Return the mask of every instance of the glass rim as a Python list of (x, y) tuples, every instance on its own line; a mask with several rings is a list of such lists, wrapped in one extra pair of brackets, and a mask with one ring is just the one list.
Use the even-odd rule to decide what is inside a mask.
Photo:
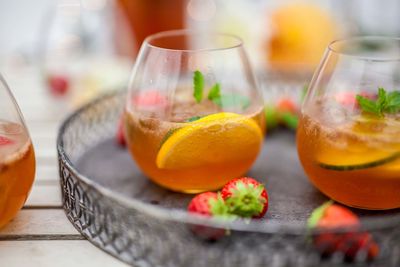
[[(147, 46), (151, 48), (167, 51), (174, 52), (187, 52), (212, 51), (217, 51), (228, 50), (241, 47), (243, 46), (243, 41), (238, 35), (228, 33), (215, 31), (211, 32), (203, 32), (198, 30), (182, 29), (174, 30), (163, 31), (147, 36), (143, 42), (142, 46)], [(213, 36), (220, 37), (229, 38), (235, 42), (231, 45), (225, 45), (217, 47), (206, 48), (194, 49), (177, 49), (164, 47), (151, 44), (151, 42), (157, 39), (162, 38), (168, 37), (187, 36), (205, 36), (203, 35), (209, 36)]]
[[(357, 36), (346, 38), (338, 39), (331, 41), (327, 47), (328, 52), (355, 58), (361, 60), (369, 61), (374, 62), (381, 62), (400, 61), (400, 37), (396, 37), (372, 35), (367, 35), (363, 36)], [(353, 43), (360, 44), (364, 42), (367, 44), (369, 42), (377, 42), (379, 41), (393, 44), (397, 43), (399, 47), (399, 54), (393, 57), (389, 57), (374, 55), (369, 56), (364, 54), (360, 54), (359, 52), (350, 52), (342, 51), (334, 46), (342, 44), (346, 44)], [(383, 51), (385, 50), (380, 50)]]

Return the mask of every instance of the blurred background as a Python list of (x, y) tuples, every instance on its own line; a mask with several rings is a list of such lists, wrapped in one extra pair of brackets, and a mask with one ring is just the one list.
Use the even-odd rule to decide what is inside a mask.
[(294, 79), (299, 92), (308, 82), (328, 43), (335, 39), (356, 35), (381, 35), (400, 36), (400, 1), (396, 0), (240, 0), (40, 0), (30, 1), (18, 0), (8, 1), (2, 0), (0, 4), (0, 71), (10, 83), (12, 89), (13, 82), (27, 75), (34, 75), (42, 85), (43, 91), (56, 101), (61, 102), (71, 108), (75, 108), (106, 91), (126, 87), (130, 72), (140, 45), (147, 35), (164, 30), (186, 28), (202, 31), (221, 31), (239, 35), (244, 41), (262, 88), (266, 93), (267, 102), (281, 94), (290, 94), (283, 86), (270, 89), (267, 77), (277, 77), (286, 83)]

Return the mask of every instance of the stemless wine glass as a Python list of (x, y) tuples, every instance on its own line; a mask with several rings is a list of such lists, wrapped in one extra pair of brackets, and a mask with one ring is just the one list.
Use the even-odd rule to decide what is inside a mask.
[(241, 40), (234, 36), (226, 34), (202, 34), (184, 30), (178, 30), (159, 33), (148, 37), (142, 45), (131, 78), (124, 119), (126, 137), (130, 152), (142, 171), (156, 183), (172, 190), (193, 193), (219, 188), (230, 179), (243, 175), (252, 165), (260, 151), (263, 142), (264, 126), (263, 101), (257, 86)]
[(361, 37), (336, 41), (330, 44), (323, 59), (312, 80), (302, 108), (302, 116), (297, 135), (297, 143), (300, 160), (310, 180), (318, 189), (331, 198), (346, 205), (366, 209), (390, 209), (400, 207), (400, 90), (400, 43), (400, 39), (377, 37)]
[(35, 159), (34, 152), (30, 137), (18, 106), (5, 81), (0, 74), (0, 228), (2, 227), (14, 217), (24, 204), (30, 191), (33, 182), (35, 171)]

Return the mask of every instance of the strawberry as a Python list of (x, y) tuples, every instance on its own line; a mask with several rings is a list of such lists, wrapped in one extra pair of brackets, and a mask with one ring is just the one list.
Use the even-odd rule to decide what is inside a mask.
[[(228, 214), (228, 210), (226, 205), (225, 205), (224, 201), (219, 193), (211, 192), (206, 192), (198, 195), (193, 198), (189, 204), (187, 209), (189, 213), (199, 214), (203, 216), (210, 217), (234, 218)], [(226, 230), (200, 225), (195, 225), (191, 227), (193, 233), (202, 238), (208, 240), (217, 240), (225, 235)]]
[(288, 98), (283, 98), (279, 100), (276, 107), (279, 112), (288, 112), (292, 114), (297, 114), (298, 108), (296, 104), (292, 99)]
[(49, 86), (50, 91), (53, 95), (58, 96), (62, 96), (66, 94), (67, 93), (70, 86), (68, 78), (64, 76), (60, 75), (51, 75), (53, 76), (49, 76), (47, 81)]
[[(345, 92), (340, 92), (335, 95), (335, 97), (336, 101), (342, 105), (342, 106), (350, 108), (359, 108), (359, 105), (356, 99), (356, 96), (357, 94), (353, 92), (349, 92), (343, 91)], [(358, 94), (372, 100), (375, 99), (376, 99), (376, 95), (371, 94), (366, 92), (362, 92)]]
[(229, 182), (222, 188), (221, 193), (222, 197), (225, 201), (230, 213), (241, 217), (252, 218), (260, 218), (264, 216), (267, 211), (268, 207), (268, 195), (263, 184), (260, 183), (254, 179), (249, 177), (243, 177), (234, 179)]
[(210, 217), (215, 216), (222, 216), (227, 214), (227, 208), (220, 194), (213, 192), (206, 192), (198, 195), (194, 197), (191, 201), (188, 206), (188, 211), (191, 213), (195, 213)]
[(0, 136), (0, 143), (1, 147), (3, 145), (9, 145), (14, 143), (12, 140), (4, 136)]
[(142, 107), (166, 107), (168, 104), (167, 98), (156, 90), (149, 90), (142, 92), (132, 98), (132, 103), (137, 106)]
[(126, 147), (126, 141), (124, 131), (123, 123), (124, 119), (123, 120), (123, 115), (122, 115), (118, 123), (118, 126), (116, 134), (115, 139), (117, 143), (118, 144), (122, 147)]
[[(329, 257), (336, 253), (342, 253), (347, 262), (352, 262), (356, 259), (358, 254), (364, 253), (366, 255), (366, 259), (373, 260), (379, 253), (379, 249), (377, 245), (370, 234), (366, 232), (362, 232), (358, 231), (360, 224), (359, 218), (352, 212), (348, 209), (339, 205), (335, 204), (331, 201), (322, 205), (313, 212), (308, 221), (308, 226), (312, 229), (326, 230), (327, 232), (316, 234), (313, 239), (314, 245), (323, 257)], [(334, 232), (334, 230), (339, 228), (351, 228), (352, 231), (344, 232)]]

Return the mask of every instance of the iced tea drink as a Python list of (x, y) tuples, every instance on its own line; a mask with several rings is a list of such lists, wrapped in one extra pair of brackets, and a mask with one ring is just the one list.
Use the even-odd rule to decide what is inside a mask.
[(400, 114), (387, 114), (380, 116), (366, 113), (356, 109), (350, 111), (338, 103), (329, 105), (329, 99), (316, 99), (306, 107), (301, 119), (297, 135), (297, 143), (299, 156), (306, 173), (313, 184), (326, 195), (337, 201), (353, 207), (371, 209), (388, 209), (400, 207)]
[[(125, 114), (125, 121), (126, 133), (129, 149), (135, 160), (145, 174), (155, 182), (172, 190), (193, 193), (220, 188), (230, 179), (243, 175), (252, 165), (259, 153), (263, 142), (264, 126), (264, 115), (262, 106), (256, 105), (248, 107), (245, 114), (223, 111), (211, 102), (196, 104), (189, 95), (188, 98), (169, 107), (166, 101), (160, 99), (158, 104), (171, 111), (151, 113), (140, 112), (140, 114), (127, 110)], [(167, 118), (168, 113), (173, 115)], [(160, 114), (166, 114), (164, 118)]]
[(263, 142), (264, 126), (263, 97), (259, 91), (241, 40), (237, 37), (229, 34), (197, 32), (186, 30), (174, 30), (155, 34), (145, 39), (132, 72), (124, 116), (125, 133), (129, 149), (134, 159), (143, 172), (152, 180), (163, 187), (180, 192), (194, 193), (221, 188), (228, 180), (242, 175), (249, 170), (259, 153)]
[(24, 204), (28, 196), (33, 182), (35, 171), (35, 160), (34, 151), (29, 136), (24, 127), (19, 124), (4, 121), (0, 121), (0, 228), (2, 227), (14, 217)]

